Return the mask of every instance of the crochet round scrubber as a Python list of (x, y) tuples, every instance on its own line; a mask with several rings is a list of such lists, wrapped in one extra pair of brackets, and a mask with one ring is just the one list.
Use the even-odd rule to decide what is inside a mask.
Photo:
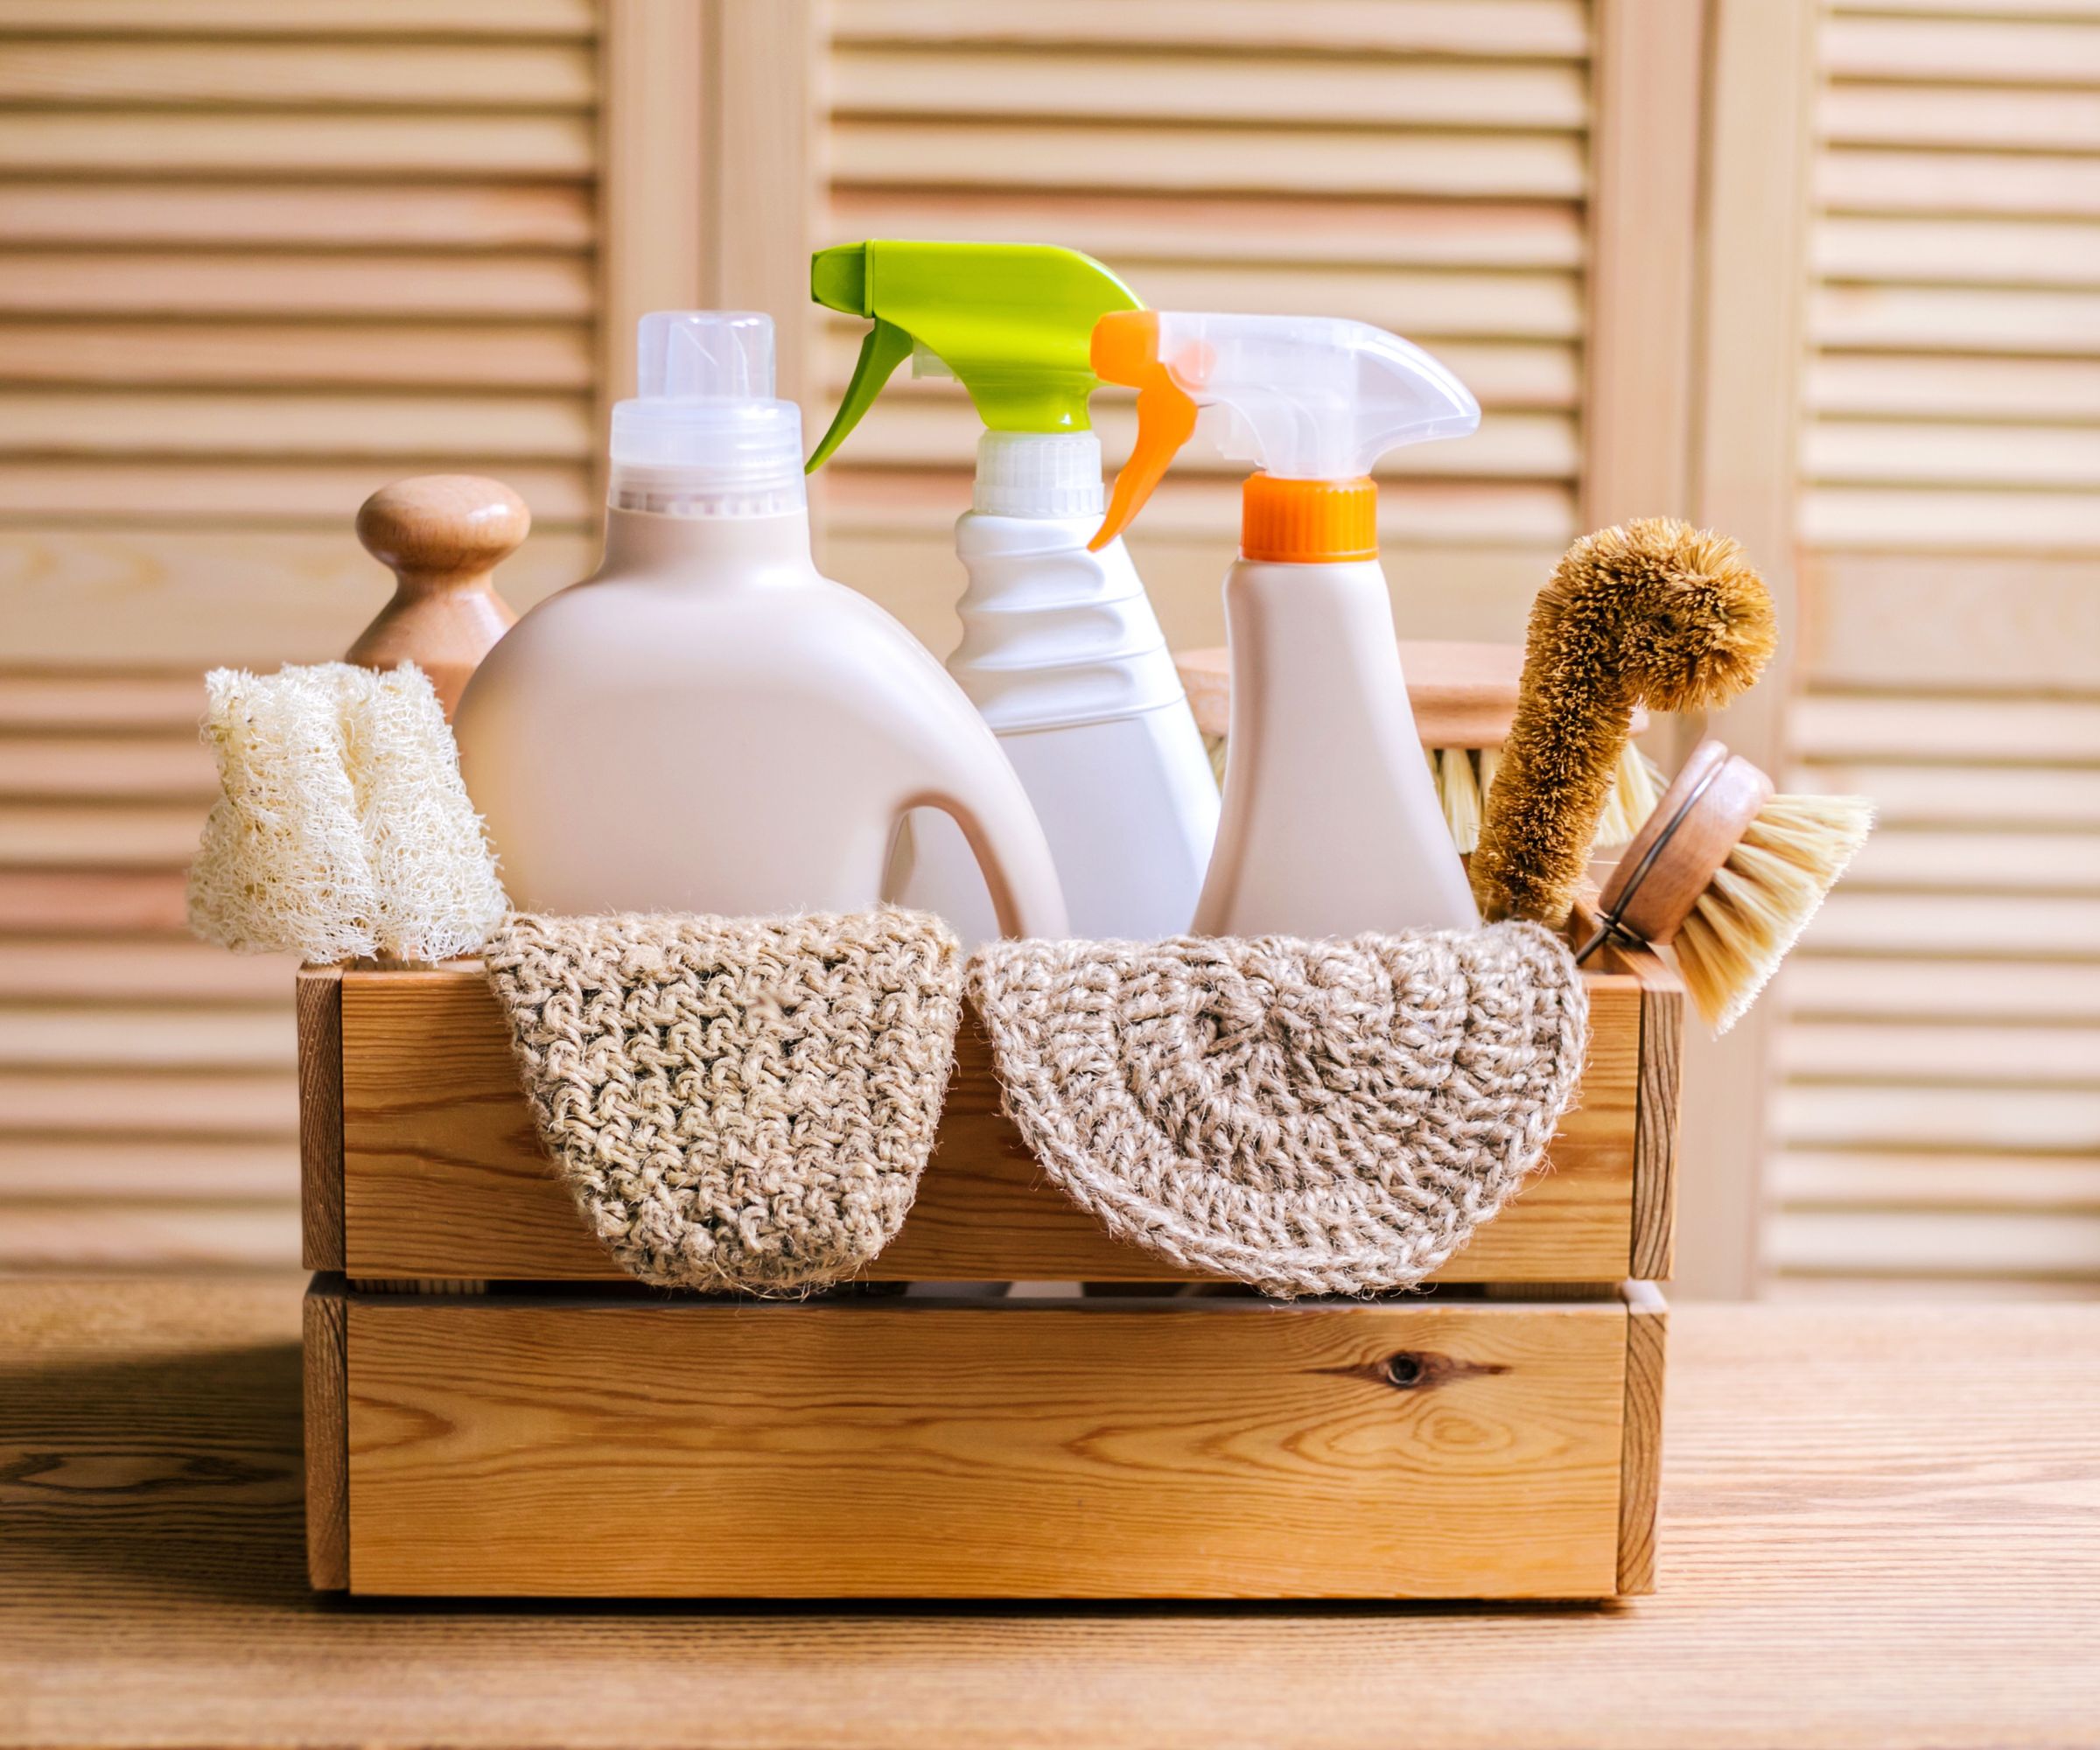
[(491, 938), (484, 959), (508, 1026), (537, 1129), (592, 1228), (630, 1274), (656, 1285), (782, 1294), (806, 1292), (844, 1279), (872, 1260), (902, 1225), (933, 1145), (951, 1066), (961, 976), (956, 939), (935, 917), (887, 908), (869, 913), (759, 920), (669, 915), (563, 918), (512, 914)]
[(1540, 927), (1514, 922), (1472, 931), (1319, 941), (1180, 937), (1156, 942), (1000, 942), (974, 955), (965, 976), (988, 1029), (1008, 1110), (1048, 1176), (1116, 1235), (1181, 1265), (1237, 1279), (1276, 1296), (1370, 1293), (1407, 1287), (1440, 1266), (1515, 1194), (1539, 1158), (1577, 1083), (1586, 1039), (1586, 994), (1565, 943)]

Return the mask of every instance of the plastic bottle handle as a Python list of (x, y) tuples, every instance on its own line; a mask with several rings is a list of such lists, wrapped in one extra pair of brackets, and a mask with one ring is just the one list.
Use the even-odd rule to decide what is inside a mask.
[(955, 792), (928, 790), (906, 799), (900, 814), (918, 808), (931, 808), (948, 815), (961, 830), (984, 878), (1000, 932), (1005, 937), (1060, 939), (1069, 934), (1068, 912), (1042, 829), (1017, 785), (1013, 799), (996, 796), (983, 798), (984, 806)]
[(530, 528), (530, 512), (514, 491), (494, 480), (464, 474), (411, 478), (384, 487), (367, 500), (357, 515), (356, 532), (365, 550), (396, 574), (396, 593), (348, 649), (345, 661), (382, 670), (412, 661), (430, 677), (448, 719), (475, 668), (518, 618), (494, 590), (492, 571), (522, 543)]

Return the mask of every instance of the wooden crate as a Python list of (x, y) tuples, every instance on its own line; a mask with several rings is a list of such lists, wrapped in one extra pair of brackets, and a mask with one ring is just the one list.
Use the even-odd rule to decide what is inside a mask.
[(306, 1255), (310, 1571), (316, 1586), (385, 1595), (1601, 1598), (1649, 1588), (1664, 1311), (1648, 1279), (1669, 1270), (1680, 990), (1659, 962), (1637, 955), (1589, 975), (1593, 1034), (1578, 1101), (1550, 1145), (1548, 1168), (1419, 1294), (1366, 1303), (1173, 1296), (1171, 1266), (1110, 1238), (1046, 1182), (999, 1108), (986, 1043), (965, 1024), (935, 1154), (902, 1233), (868, 1274), (873, 1283), (1075, 1279), (1162, 1285), (1115, 1298), (921, 1298), (862, 1290), (797, 1305), (662, 1293), (629, 1283), (590, 1238), (534, 1136), (495, 1005), (473, 967), (416, 973), (308, 969), (298, 984)]
[[(298, 974), (305, 1268), (365, 1278), (625, 1281), (622, 1272), (584, 1228), (536, 1140), (495, 1002), (476, 968), (419, 972), (308, 969)], [(1641, 954), (1588, 976), (1592, 1036), (1577, 1103), (1550, 1144), (1547, 1167), (1434, 1278), (1442, 1283), (1599, 1283), (1669, 1276), (1681, 987), (1658, 960)], [(1047, 1185), (1000, 1105), (988, 1046), (973, 1017), (962, 1027), (937, 1145), (910, 1217), (867, 1275), (883, 1281), (1004, 1279), (1168, 1280), (1186, 1274), (1152, 1255), (1118, 1242)]]
[(1649, 1589), (1663, 1311), (1650, 1288), (1559, 1302), (1434, 1297), (1356, 1304), (1167, 1299), (949, 1302), (867, 1298), (798, 1306), (541, 1289), (470, 1296), (360, 1292), (321, 1277), (308, 1299), (310, 1544), (314, 1584), (379, 1594), (703, 1596), (1591, 1598)]

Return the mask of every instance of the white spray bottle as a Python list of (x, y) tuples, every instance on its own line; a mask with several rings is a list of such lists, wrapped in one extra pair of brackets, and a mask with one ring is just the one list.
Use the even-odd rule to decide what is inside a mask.
[[(907, 355), (916, 373), (960, 379), (988, 428), (978, 443), (973, 507), (956, 524), (956, 546), (970, 581), (957, 608), (964, 634), (947, 667), (995, 732), (1029, 795), (1050, 842), (1075, 936), (1143, 939), (1178, 934), (1188, 928), (1218, 825), (1220, 798), (1205, 750), (1152, 607), (1120, 541), (1088, 550), (1102, 506), (1099, 442), (1088, 425), (1087, 398), (1099, 384), (1088, 363), (1091, 332), (1102, 312), (1137, 308), (1135, 295), (1097, 261), (1052, 246), (873, 241), (819, 251), (812, 262), (812, 296), (823, 305), (875, 319), (836, 418), (808, 465), (822, 466)], [(983, 879), (961, 834), (948, 819), (918, 813), (892, 881), (903, 902), (942, 914), (969, 945), (996, 934)]]
[(1106, 314), (1095, 329), (1091, 360), (1101, 379), (1138, 388), (1140, 432), (1096, 543), (1114, 540), (1142, 505), (1206, 408), (1221, 409), (1227, 454), (1261, 465), (1243, 486), (1241, 554), (1223, 585), (1233, 680), (1223, 816), (1193, 927), (1200, 934), (1344, 936), (1368, 931), (1470, 928), (1480, 921), (1462, 865), (1450, 839), (1406, 696), (1386, 578), (1376, 555), (1376, 491), (1368, 472), (1381, 454), (1403, 444), (1470, 433), (1479, 424), (1477, 402), (1452, 374), (1416, 346), (1368, 325), (1332, 318), (1136, 312)]

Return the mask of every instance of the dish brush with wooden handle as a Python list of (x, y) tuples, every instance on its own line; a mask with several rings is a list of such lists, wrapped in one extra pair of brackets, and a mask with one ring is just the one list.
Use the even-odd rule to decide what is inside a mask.
[(1776, 647), (1776, 623), (1768, 592), (1734, 541), (1670, 519), (1648, 519), (1589, 535), (1565, 553), (1531, 608), (1517, 711), (1486, 802), (1470, 878), (1484, 919), (1526, 918), (1559, 928), (1569, 917), (1637, 710), (1684, 711), (1719, 707), (1754, 682)]
[(1693, 1003), (1718, 1036), (1746, 1012), (1872, 830), (1874, 807), (1858, 796), (1777, 794), (1770, 779), (1751, 762), (1710, 738), (1694, 752), (1620, 862), (1599, 900), (1599, 915), (1577, 958), (1580, 962), (1609, 939), (1670, 948)]

